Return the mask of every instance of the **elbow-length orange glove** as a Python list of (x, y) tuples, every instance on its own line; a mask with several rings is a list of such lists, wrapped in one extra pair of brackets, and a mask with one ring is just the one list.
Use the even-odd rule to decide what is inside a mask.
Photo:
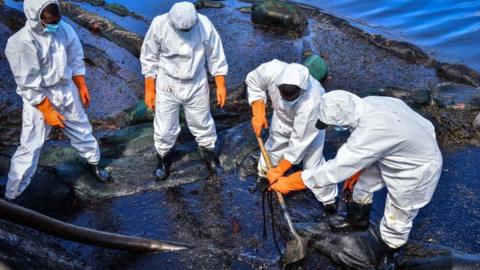
[(297, 191), (301, 190), (306, 189), (306, 185), (305, 185), (301, 176), (302, 171), (298, 171), (286, 177), (280, 177), (277, 182), (271, 185), (270, 188), (283, 194), (287, 194), (292, 191)]
[(47, 97), (45, 97), (45, 98), (41, 103), (36, 106), (42, 113), (46, 122), (53, 127), (63, 128), (66, 126), (61, 122), (65, 120), (64, 116), (54, 109), (54, 108)]
[(147, 107), (153, 111), (155, 111), (155, 98), (156, 94), (155, 89), (155, 78), (151, 77), (146, 77), (145, 80), (145, 94), (144, 101)]
[(225, 80), (225, 76), (221, 75), (217, 75), (219, 76), (215, 76), (216, 90), (217, 105), (218, 105), (222, 108), (223, 108), (226, 102), (226, 97), (227, 93)]
[(261, 134), (262, 130), (262, 128), (268, 128), (268, 124), (265, 111), (266, 109), (265, 102), (262, 100), (257, 100), (252, 103), (252, 115), (253, 113), (252, 122), (252, 126), (255, 134), (258, 138)]
[(275, 181), (280, 177), (282, 177), (285, 173), (287, 171), (292, 167), (292, 164), (287, 160), (283, 158), (279, 163), (278, 166), (271, 168), (267, 173), (267, 178), (271, 184)]

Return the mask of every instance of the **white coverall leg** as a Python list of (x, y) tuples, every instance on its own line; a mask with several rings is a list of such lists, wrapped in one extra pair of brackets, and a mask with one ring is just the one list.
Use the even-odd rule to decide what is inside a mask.
[[(384, 213), (383, 217), (380, 224), (380, 232), (382, 240), (388, 245), (393, 248), (397, 248), (405, 244), (409, 238), (409, 234), (413, 225), (413, 221), (419, 212), (419, 208), (400, 208), (393, 203), (391, 191), (387, 196)], [(353, 194), (353, 202), (361, 204), (368, 204), (372, 203), (373, 193), (385, 187), (385, 183), (376, 164), (374, 164), (363, 171), (360, 178), (354, 187)], [(388, 184), (386, 189), (389, 190)]]
[(155, 114), (154, 123), (154, 145), (158, 154), (163, 157), (168, 153), (173, 146), (181, 129), (179, 125), (179, 111), (181, 102), (179, 101), (171, 91), (156, 90), (156, 97)]
[(199, 146), (213, 150), (217, 139), (215, 127), (213, 118), (210, 113), (210, 104), (208, 83), (205, 78), (197, 91), (191, 91), (193, 94), (189, 97), (184, 98), (176, 94), (174, 90), (163, 89), (161, 85), (157, 85), (156, 98), (156, 115), (154, 121), (154, 142), (157, 153), (163, 157), (169, 152), (174, 145), (180, 132), (179, 119), (179, 111), (181, 104), (184, 110), (187, 124), (191, 132), (194, 136)]
[[(8, 179), (5, 196), (10, 199), (14, 199), (22, 193), (30, 183), (38, 165), (41, 149), (51, 130), (51, 126), (45, 123), (42, 112), (28, 103), (24, 102), (22, 117), (22, 131), (20, 139), (20, 145), (17, 149), (11, 160), (11, 167), (8, 175)], [(97, 165), (100, 158), (100, 153), (98, 144), (92, 133), (92, 127), (81, 105), (77, 96), (76, 102), (74, 102), (67, 108), (56, 108), (65, 118), (63, 131), (70, 140), (72, 146), (77, 149), (81, 157), (85, 158), (88, 163)], [(70, 112), (77, 112), (73, 114)]]
[[(269, 137), (265, 144), (265, 148), (270, 156), (272, 166), (277, 166), (279, 161), (282, 159), (289, 145), (291, 129), (290, 132), (285, 132), (284, 125), (278, 122), (279, 121), (275, 113), (272, 115), (272, 120)], [(325, 135), (325, 131), (320, 131), (317, 136), (311, 144), (306, 152), (302, 162), (304, 169), (313, 169), (319, 166), (325, 162), (323, 155), (323, 151)], [(337, 186), (336, 184), (319, 188), (311, 189), (317, 199), (325, 205), (328, 204), (334, 203), (338, 193)], [(258, 175), (265, 178), (268, 170), (264, 159), (262, 153), (260, 153), (260, 157), (257, 168), (258, 170)]]
[(210, 103), (208, 82), (205, 80), (201, 90), (197, 91), (187, 100), (183, 103), (183, 107), (187, 124), (191, 132), (194, 136), (199, 146), (210, 150), (214, 149), (217, 138), (214, 120), (210, 112)]

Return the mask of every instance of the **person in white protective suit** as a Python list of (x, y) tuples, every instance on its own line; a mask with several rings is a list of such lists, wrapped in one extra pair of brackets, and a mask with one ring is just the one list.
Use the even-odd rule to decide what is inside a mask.
[(337, 89), (322, 96), (317, 127), (324, 128), (328, 125), (349, 129), (351, 134), (346, 143), (340, 147), (335, 158), (316, 168), (305, 170), (280, 179), (272, 188), (283, 193), (308, 187), (314, 189), (340, 182), (359, 171), (363, 171), (353, 190), (353, 201), (347, 203), (347, 218), (332, 221), (330, 225), (332, 229), (339, 231), (368, 229), (369, 219), (373, 193), (386, 186), (388, 192), (384, 214), (380, 226), (380, 232), (384, 245), (384, 269), (396, 269), (397, 260), (399, 249), (407, 242), (413, 221), (420, 209), (430, 202), (441, 174), (442, 164), (442, 156), (437, 143), (434, 127), (430, 122), (414, 111), (402, 101), (396, 98), (372, 96), (362, 99), (351, 93)]
[(154, 143), (157, 153), (158, 163), (154, 174), (157, 180), (165, 179), (169, 174), (170, 159), (169, 154), (180, 132), (179, 119), (179, 108), (183, 107), (187, 123), (199, 146), (199, 150), (206, 162), (207, 166), (213, 175), (218, 168), (218, 163), (214, 151), (217, 138), (214, 121), (210, 113), (209, 88), (205, 66), (207, 62), (210, 74), (215, 77), (217, 104), (224, 107), (226, 96), (225, 77), (229, 71), (220, 37), (214, 26), (206, 16), (198, 14), (193, 4), (188, 2), (180, 2), (173, 5), (169, 12), (155, 17), (145, 37), (141, 52), (142, 73), (145, 77), (145, 102), (148, 107), (155, 111), (154, 128)]
[[(268, 171), (262, 155), (257, 166), (259, 176), (267, 178), (271, 184), (286, 173), (292, 166), (303, 162), (303, 169), (313, 169), (324, 163), (323, 151), (325, 136), (325, 131), (316, 129), (315, 124), (318, 119), (318, 111), (322, 96), (325, 92), (320, 83), (311, 76), (307, 68), (302, 65), (294, 63), (290, 64), (275, 59), (260, 66), (248, 74), (246, 80), (249, 104), (251, 104), (253, 113), (252, 126), (257, 137), (261, 135), (262, 128), (268, 128), (265, 112), (267, 93), (271, 100), (274, 111), (271, 124), (269, 137), (266, 143), (265, 147), (271, 158), (273, 168)], [(336, 213), (335, 201), (338, 192), (336, 184), (332, 184), (321, 188), (312, 189), (317, 199), (322, 202), (325, 207), (326, 213)]]
[(20, 144), (11, 160), (11, 165), (6, 188), (5, 198), (11, 200), (20, 195), (29, 184), (37, 168), (41, 149), (51, 130), (52, 126), (60, 128), (70, 140), (73, 147), (77, 149), (82, 157), (86, 159), (89, 170), (101, 181), (106, 181), (110, 178), (109, 174), (98, 166), (100, 156), (98, 143), (92, 134), (92, 128), (82, 106), (88, 106), (90, 101), (89, 93), (84, 78), (85, 71), (83, 50), (77, 35), (70, 25), (61, 20), (61, 15), (58, 0), (25, 0), (24, 5), (24, 10), (27, 20), (26, 25), (19, 31), (9, 38), (6, 47), (5, 54), (10, 66), (17, 85), (16, 92), (23, 98), (22, 129)]

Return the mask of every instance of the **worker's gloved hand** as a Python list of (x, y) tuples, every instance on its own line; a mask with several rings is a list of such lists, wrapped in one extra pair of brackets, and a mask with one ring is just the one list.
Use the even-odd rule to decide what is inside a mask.
[(267, 178), (270, 183), (271, 184), (275, 182), (278, 178), (284, 175), (286, 171), (290, 169), (292, 166), (292, 165), (288, 160), (284, 159), (282, 159), (277, 166), (268, 170), (267, 174)]
[(353, 201), (353, 190), (355, 185), (358, 181), (361, 175), (362, 171), (359, 171), (345, 181), (343, 187), (343, 199), (348, 202), (351, 201)]
[(145, 96), (144, 101), (147, 107), (153, 111), (155, 111), (155, 97), (156, 93), (155, 88), (155, 78), (151, 77), (146, 77), (145, 80)]
[(301, 176), (302, 171), (299, 171), (292, 174), (287, 177), (280, 177), (277, 182), (276, 182), (270, 186), (270, 190), (274, 190), (283, 194), (287, 194), (291, 191), (296, 191), (306, 189), (306, 187)]
[(54, 127), (64, 128), (65, 127), (62, 121), (66, 120), (65, 119), (61, 114), (54, 109), (48, 98), (45, 98), (41, 103), (37, 105), (37, 107), (42, 113), (46, 122), (50, 125)]
[(81, 98), (82, 103), (85, 108), (88, 108), (90, 103), (90, 95), (86, 83), (85, 79), (83, 75), (75, 75), (77, 76), (73, 76), (73, 80), (78, 89), (80, 98)]
[(216, 89), (217, 105), (219, 105), (222, 109), (224, 106), (226, 101), (226, 97), (227, 93), (225, 81), (225, 76), (221, 75), (217, 75), (219, 76), (215, 76)]
[(262, 100), (257, 100), (252, 103), (252, 115), (253, 113), (252, 122), (252, 126), (255, 134), (258, 138), (261, 134), (262, 130), (262, 128), (268, 128), (268, 124), (266, 116), (265, 107), (265, 102)]

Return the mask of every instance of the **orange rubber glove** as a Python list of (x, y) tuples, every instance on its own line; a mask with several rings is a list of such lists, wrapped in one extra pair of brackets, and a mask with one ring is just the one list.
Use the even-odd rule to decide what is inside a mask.
[(155, 97), (156, 93), (155, 88), (155, 78), (151, 77), (146, 77), (145, 80), (145, 96), (144, 101), (147, 107), (153, 111), (155, 111)]
[(83, 75), (75, 75), (77, 76), (73, 76), (73, 80), (78, 89), (81, 100), (85, 108), (88, 108), (90, 103), (90, 95), (86, 83), (85, 79)]
[(358, 181), (361, 175), (362, 171), (359, 171), (345, 181), (343, 187), (343, 199), (348, 202), (353, 201), (353, 190), (355, 185)]
[(287, 194), (291, 191), (296, 191), (306, 189), (306, 187), (301, 176), (302, 171), (298, 171), (286, 177), (280, 177), (277, 182), (270, 186), (270, 188), (283, 194)]
[(268, 128), (268, 124), (265, 110), (266, 110), (265, 106), (265, 102), (262, 100), (257, 100), (252, 103), (252, 115), (253, 113), (252, 122), (252, 126), (255, 134), (258, 138), (261, 134), (262, 130), (262, 128)]
[(270, 183), (271, 184), (275, 182), (278, 178), (283, 176), (285, 172), (291, 168), (293, 166), (292, 165), (288, 160), (284, 159), (282, 159), (277, 166), (268, 170), (267, 174), (267, 178)]
[(64, 128), (65, 127), (62, 121), (66, 120), (65, 119), (59, 112), (54, 109), (48, 98), (45, 98), (41, 103), (36, 106), (42, 113), (46, 122), (50, 125), (54, 127)]
[(362, 171), (359, 171), (345, 181), (343, 187), (343, 191), (352, 192), (355, 185), (358, 181), (361, 175)]
[(221, 75), (217, 75), (219, 76), (215, 76), (216, 89), (217, 105), (218, 105), (222, 108), (224, 107), (226, 100), (226, 95), (227, 93), (225, 81), (225, 76)]

